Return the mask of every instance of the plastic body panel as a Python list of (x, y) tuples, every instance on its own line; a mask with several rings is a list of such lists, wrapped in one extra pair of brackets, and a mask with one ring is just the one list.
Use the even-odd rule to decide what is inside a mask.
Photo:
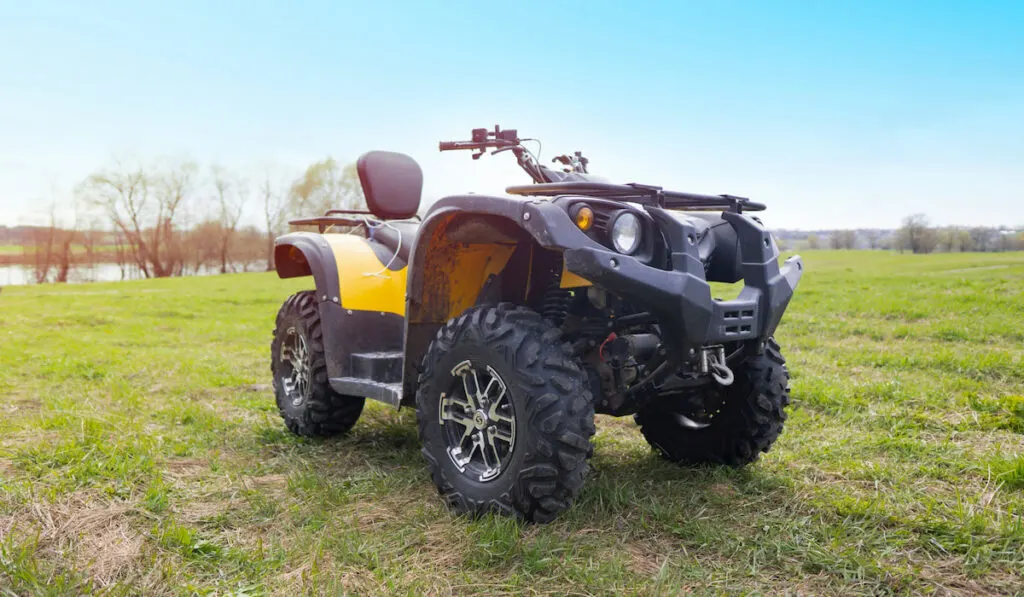
[[(391, 270), (384, 267), (388, 255), (379, 251), (372, 240), (349, 234), (321, 234), (298, 232), (279, 237), (276, 241), (277, 270), (281, 277), (313, 276), (324, 339), (324, 349), (328, 374), (332, 388), (339, 393), (369, 397), (398, 406), (401, 398), (401, 376), (405, 307), (406, 268)], [(375, 377), (367, 377), (368, 372), (374, 373)]]

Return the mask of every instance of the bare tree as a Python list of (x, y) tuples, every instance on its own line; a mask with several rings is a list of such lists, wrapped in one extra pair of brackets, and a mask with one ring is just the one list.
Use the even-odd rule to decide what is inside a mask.
[(810, 234), (807, 238), (808, 249), (813, 250), (819, 249), (821, 245), (820, 239), (814, 234)]
[(868, 248), (874, 250), (880, 248), (881, 244), (881, 238), (882, 234), (880, 230), (870, 229), (865, 231), (863, 235), (867, 242)]
[(970, 233), (966, 230), (953, 225), (935, 230), (936, 244), (936, 250), (942, 252), (966, 252), (974, 250), (974, 245)]
[(221, 167), (214, 165), (212, 169), (213, 183), (219, 209), (220, 237), (219, 247), (220, 273), (228, 273), (229, 256), (232, 240), (236, 233), (248, 196), (249, 187), (247, 181), (232, 177)]
[(193, 274), (212, 271), (221, 268), (222, 242), (224, 235), (222, 224), (216, 219), (207, 219), (194, 226), (186, 233), (188, 250), (188, 260)]
[(68, 282), (74, 258), (73, 249), (77, 234), (77, 230), (73, 227), (69, 229), (57, 227), (52, 222), (50, 227), (56, 230), (57, 247), (55, 277), (55, 282), (64, 283)]
[(927, 217), (923, 214), (915, 214), (905, 218), (898, 233), (900, 241), (899, 246), (901, 250), (908, 249), (915, 253), (929, 253), (934, 250), (936, 243), (936, 239), (935, 232), (929, 226)]
[(98, 246), (103, 244), (103, 239), (107, 236), (102, 229), (102, 224), (98, 217), (81, 200), (75, 200), (76, 241), (81, 247), (81, 255), (75, 260), (82, 276), (88, 280), (94, 279), (96, 265), (100, 256), (98, 252)]
[(956, 246), (956, 232), (954, 227), (944, 227), (942, 228), (938, 228), (934, 231), (936, 243), (936, 251), (941, 252), (953, 252)]
[(28, 244), (23, 245), (22, 249), (32, 264), (32, 279), (38, 284), (48, 281), (54, 265), (58, 242), (58, 234), (56, 222), (56, 204), (51, 204), (49, 208), (49, 224), (45, 226), (32, 227), (29, 237)]
[(830, 244), (833, 249), (840, 250), (849, 250), (854, 248), (856, 243), (856, 233), (852, 230), (835, 230), (830, 237)]
[[(133, 263), (146, 278), (150, 276), (148, 262), (148, 249), (143, 233), (143, 220), (150, 202), (149, 197), (149, 181), (141, 167), (130, 168), (118, 162), (113, 168), (92, 174), (80, 184), (76, 191), (83, 200), (104, 210), (117, 233), (119, 261)], [(126, 268), (122, 267), (122, 278)]]
[(141, 166), (127, 167), (118, 161), (114, 167), (91, 175), (79, 185), (77, 192), (83, 200), (104, 210), (116, 231), (123, 235), (127, 255), (144, 277), (162, 277), (181, 274), (183, 265), (183, 249), (176, 221), (193, 191), (197, 174), (196, 164), (189, 162), (172, 164), (154, 175), (148, 175)]
[(198, 176), (198, 166), (192, 162), (187, 161), (168, 165), (157, 177), (155, 187), (157, 211), (152, 236), (152, 266), (156, 277), (181, 275), (184, 265), (184, 247), (182, 241), (182, 231), (178, 229), (176, 220), (194, 190)]
[(120, 279), (125, 280), (128, 275), (128, 269), (131, 262), (130, 251), (127, 239), (124, 233), (120, 229), (116, 229), (113, 234), (115, 259), (120, 271)]
[(962, 228), (956, 228), (956, 244), (961, 252), (967, 252), (974, 251), (975, 247), (969, 231)]
[(983, 227), (974, 227), (969, 230), (969, 234), (975, 251), (987, 252), (994, 250), (995, 246), (998, 242), (997, 237), (998, 233), (995, 229)]
[(265, 247), (265, 235), (259, 228), (250, 225), (239, 228), (236, 236), (235, 247), (233, 251), (233, 258), (236, 262), (240, 263), (243, 271), (250, 271), (250, 265), (261, 264), (255, 267), (266, 269), (263, 263)]
[(266, 270), (271, 271), (274, 267), (274, 245), (275, 237), (283, 226), (284, 215), (288, 205), (288, 197), (279, 187), (272, 182), (270, 171), (265, 171), (259, 187), (259, 193), (262, 199), (266, 240)]

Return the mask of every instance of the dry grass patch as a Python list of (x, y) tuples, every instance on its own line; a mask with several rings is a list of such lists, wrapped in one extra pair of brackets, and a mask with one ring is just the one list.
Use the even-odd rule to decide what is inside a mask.
[(974, 458), (983, 458), (998, 455), (1007, 456), (1024, 453), (1024, 434), (1006, 430), (988, 430), (986, 431), (964, 431), (951, 433), (948, 440)]
[(285, 498), (288, 490), (288, 475), (282, 474), (269, 474), (260, 476), (244, 476), (240, 477), (240, 483), (244, 488), (262, 493), (269, 497), (280, 501)]
[[(629, 568), (633, 573), (643, 577), (651, 577), (657, 575), (666, 567), (675, 551), (675, 548), (664, 541), (659, 541), (652, 538), (641, 542), (631, 542), (626, 545), (625, 551), (629, 556)], [(682, 547), (683, 554), (687, 556), (685, 547)]]
[(191, 496), (186, 500), (176, 501), (172, 508), (176, 520), (184, 523), (196, 525), (215, 522), (219, 518), (232, 511), (246, 506), (244, 501), (230, 494), (226, 495), (222, 492)]
[(183, 482), (201, 477), (210, 473), (210, 466), (207, 460), (195, 458), (184, 458), (180, 459), (169, 459), (163, 463), (163, 469), (166, 475), (175, 480)]
[(94, 586), (101, 588), (138, 575), (143, 558), (147, 532), (143, 530), (149, 524), (143, 511), (135, 503), (107, 500), (85, 492), (76, 492), (56, 502), (37, 501), (24, 507), (12, 514), (0, 517), (0, 543), (13, 537), (34, 538), (37, 557), (50, 558), (71, 563), (76, 568), (87, 571)]

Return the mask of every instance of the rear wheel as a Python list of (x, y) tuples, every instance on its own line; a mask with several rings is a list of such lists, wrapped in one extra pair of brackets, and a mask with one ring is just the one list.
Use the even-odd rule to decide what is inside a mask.
[(789, 403), (789, 376), (778, 344), (770, 338), (763, 354), (751, 357), (735, 369), (735, 382), (729, 386), (711, 385), (676, 396), (657, 398), (635, 416), (643, 435), (653, 448), (666, 458), (677, 463), (695, 465), (712, 463), (742, 466), (755, 461), (762, 452), (767, 452), (781, 433), (786, 417), (784, 409)]
[(365, 402), (364, 398), (339, 394), (330, 387), (326, 368), (323, 333), (314, 291), (303, 291), (290, 296), (278, 312), (271, 348), (273, 383), (278, 408), (289, 430), (301, 436), (333, 436), (348, 431), (359, 418)]
[(593, 403), (582, 366), (561, 341), (560, 331), (529, 309), (505, 304), (470, 309), (441, 328), (424, 357), (417, 393), (417, 418), (424, 454), (439, 492), (456, 512), (476, 514), (495, 510), (539, 522), (548, 522), (571, 504), (583, 485), (594, 427)]

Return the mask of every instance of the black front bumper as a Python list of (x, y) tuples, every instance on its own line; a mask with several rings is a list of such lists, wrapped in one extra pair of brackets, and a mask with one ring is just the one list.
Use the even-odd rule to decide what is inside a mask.
[(525, 210), (545, 219), (552, 247), (562, 248), (565, 265), (568, 270), (651, 311), (661, 322), (663, 339), (673, 348), (684, 352), (704, 346), (744, 340), (765, 339), (774, 333), (802, 275), (803, 265), (800, 256), (791, 257), (780, 267), (778, 250), (769, 233), (757, 220), (742, 214), (724, 211), (722, 216), (735, 229), (739, 243), (744, 287), (736, 299), (725, 301), (714, 300), (698, 252), (696, 227), (658, 207), (646, 207), (664, 235), (671, 252), (671, 270), (658, 269), (589, 241), (572, 223), (561, 209), (550, 204), (543, 206), (532, 204)]

